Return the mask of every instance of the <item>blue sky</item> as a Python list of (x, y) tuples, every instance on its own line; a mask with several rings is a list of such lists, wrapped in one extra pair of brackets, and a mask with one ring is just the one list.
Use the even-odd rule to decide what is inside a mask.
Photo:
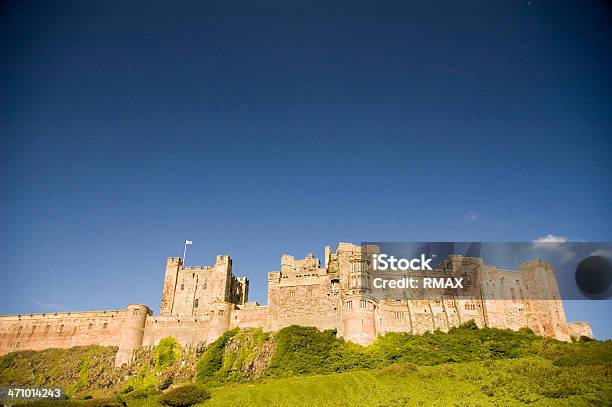
[[(273, 4), (160, 2), (12, 2), (0, 7), (0, 211), (1, 313), (125, 308), (128, 303), (146, 303), (158, 311), (165, 258), (182, 254), (184, 239), (194, 240), (188, 256), (189, 264), (211, 264), (218, 253), (233, 256), (235, 273), (251, 278), (251, 299), (266, 303), (266, 272), (278, 269), (283, 252), (301, 257), (311, 250), (321, 257), (324, 245), (345, 241), (530, 241), (551, 234), (573, 240), (612, 241), (612, 102), (611, 12), (604, 3), (535, 1), (428, 2), (374, 3), (312, 3)], [(611, 338), (610, 302), (567, 302), (568, 319), (592, 321), (596, 336)]]

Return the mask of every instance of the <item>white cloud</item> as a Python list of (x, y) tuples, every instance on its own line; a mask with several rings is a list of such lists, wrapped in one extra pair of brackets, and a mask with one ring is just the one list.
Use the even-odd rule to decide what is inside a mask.
[(481, 215), (473, 211), (468, 211), (466, 214), (466, 219), (471, 222), (474, 222), (480, 219)]
[(561, 263), (566, 263), (573, 259), (576, 254), (561, 243), (565, 243), (569, 241), (567, 237), (561, 236), (556, 236), (551, 234), (547, 234), (547, 235), (539, 238), (533, 241), (533, 245), (535, 249), (539, 249), (548, 252), (555, 252), (558, 256)]
[(538, 238), (539, 239), (534, 240), (534, 243), (563, 243), (568, 241), (569, 240), (565, 237), (561, 236), (556, 236), (551, 234), (547, 234), (546, 236)]
[(592, 256), (598, 256), (605, 257), (611, 259), (612, 259), (612, 251), (608, 250), (598, 249), (589, 254)]

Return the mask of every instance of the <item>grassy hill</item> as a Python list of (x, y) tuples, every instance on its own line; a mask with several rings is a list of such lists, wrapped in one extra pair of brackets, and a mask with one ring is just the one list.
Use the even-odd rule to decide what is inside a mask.
[[(0, 358), (0, 386), (11, 384), (65, 387), (73, 400), (108, 397), (131, 406), (157, 405), (160, 393), (186, 383), (197, 383), (207, 388), (212, 397), (203, 404), (207, 406), (224, 405), (247, 406), (262, 405), (304, 406), (315, 405), (369, 405), (376, 406), (421, 405), (612, 405), (612, 341), (567, 343), (536, 336), (527, 330), (517, 332), (495, 329), (479, 329), (471, 322), (447, 333), (435, 332), (420, 336), (398, 333), (387, 334), (366, 348), (338, 339), (333, 331), (321, 332), (313, 328), (291, 326), (271, 335), (258, 330), (230, 331), (207, 347), (180, 349), (172, 338), (165, 339), (157, 347), (140, 350), (133, 365), (119, 369), (113, 368), (112, 362), (116, 349), (93, 346), (64, 350), (28, 351), (13, 353)], [(92, 400), (77, 403), (94, 405)]]

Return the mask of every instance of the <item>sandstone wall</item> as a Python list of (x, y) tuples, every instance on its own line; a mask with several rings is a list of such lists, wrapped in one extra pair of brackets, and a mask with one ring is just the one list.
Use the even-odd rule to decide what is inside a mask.
[(582, 336), (588, 337), (589, 338), (593, 338), (592, 328), (588, 322), (575, 322), (568, 324), (569, 332), (573, 338), (578, 339)]
[(339, 305), (337, 293), (333, 293), (330, 276), (318, 272), (309, 274), (285, 275), (281, 273), (269, 273), (268, 280), (269, 285), (268, 290), (267, 330), (274, 331), (290, 325), (298, 325), (313, 326), (323, 330), (336, 328), (339, 320)]
[(25, 314), (0, 316), (0, 355), (14, 351), (27, 349), (38, 350), (49, 348), (65, 348), (95, 344), (107, 346), (119, 346), (123, 325), (127, 315), (127, 310), (111, 310), (107, 311), (77, 312), (64, 312), (41, 314)]

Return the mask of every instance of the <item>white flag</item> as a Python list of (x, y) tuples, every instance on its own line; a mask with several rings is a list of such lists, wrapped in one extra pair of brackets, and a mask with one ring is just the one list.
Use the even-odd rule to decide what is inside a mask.
[(186, 240), (185, 243), (187, 245), (192, 245), (192, 241), (190, 240)]

